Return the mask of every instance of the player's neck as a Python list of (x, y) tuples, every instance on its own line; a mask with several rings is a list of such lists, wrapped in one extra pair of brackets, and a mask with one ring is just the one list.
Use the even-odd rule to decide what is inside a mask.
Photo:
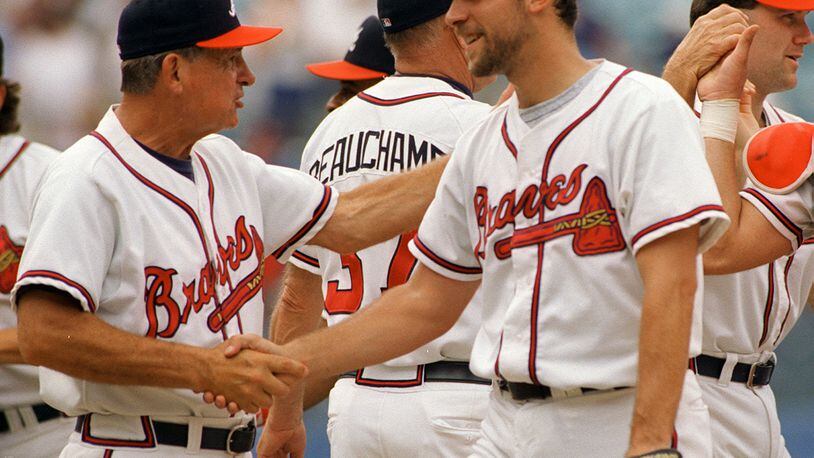
[(763, 106), (766, 99), (768, 95), (758, 92), (752, 96), (752, 113), (755, 118), (758, 122), (761, 127), (766, 127), (766, 122), (763, 116)]
[(581, 55), (575, 43), (564, 46), (553, 46), (549, 43), (541, 43), (539, 39), (537, 47), (533, 42), (524, 48), (507, 73), (508, 80), (515, 85), (520, 108), (530, 107), (551, 99), (562, 93), (598, 64), (587, 60)]
[(178, 159), (188, 159), (192, 147), (203, 135), (197, 132), (185, 131), (180, 130), (178, 121), (179, 117), (173, 110), (156, 109), (156, 103), (144, 97), (134, 97), (125, 95), (120, 105), (116, 110), (116, 115), (126, 132), (141, 143), (162, 154)]

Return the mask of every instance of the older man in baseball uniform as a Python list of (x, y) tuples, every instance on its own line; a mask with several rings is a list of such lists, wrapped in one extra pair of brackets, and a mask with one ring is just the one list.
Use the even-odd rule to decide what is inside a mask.
[[(475, 74), (505, 73), (516, 88), (516, 95), (461, 138), (411, 249), (421, 263), (408, 283), (385, 294), (380, 302), (345, 322), (279, 348), (255, 338), (251, 345), (283, 353), (304, 361), (313, 375), (379, 362), (413, 349), (450, 329), (482, 282), (485, 314), (472, 352), (472, 372), (494, 380), (489, 409), (474, 453), (479, 456), (620, 456), (712, 456), (708, 414), (696, 378), (687, 368), (687, 358), (700, 353), (700, 302), (695, 290), (701, 275), (701, 255), (726, 228), (726, 218), (704, 158), (704, 145), (691, 111), (667, 83), (606, 61), (586, 61), (579, 53), (573, 31), (577, 4), (572, 1), (519, 2), (514, 0), (455, 1), (446, 16), (464, 42)], [(721, 97), (739, 96), (746, 76), (719, 82)], [(748, 51), (749, 35), (739, 47), (739, 56)]]
[(16, 134), (20, 127), (16, 113), (20, 102), (20, 84), (3, 78), (3, 42), (0, 38), (0, 124), (0, 411), (0, 449), (4, 456), (57, 456), (71, 432), (71, 423), (57, 410), (42, 402), (39, 392), (37, 368), (23, 363), (17, 340), (17, 318), (10, 306), (9, 296), (16, 278), (21, 255), (28, 235), (30, 211), (36, 187), (47, 167), (57, 156), (58, 152), (44, 145), (32, 142)]
[[(409, 170), (451, 153), (460, 135), (488, 115), (490, 106), (473, 100), (472, 94), (481, 84), (470, 74), (464, 52), (452, 28), (443, 21), (451, 0), (379, 0), (378, 6), (387, 44), (395, 56), (396, 74), (363, 91), (325, 119), (312, 136), (303, 154), (301, 170), (344, 192), (391, 174)], [(466, 456), (471, 453), (487, 403), (490, 381), (470, 373), (468, 361), (481, 313), (480, 303), (470, 306), (453, 329), (440, 338), (383, 364), (368, 366), (343, 375), (330, 393), (328, 429), (332, 457), (436, 456)], [(409, 233), (356, 253), (339, 254), (309, 246), (295, 252), (273, 328), (274, 341), (282, 343), (313, 329), (324, 303), (329, 325), (336, 325), (377, 299), (383, 292), (401, 285), (409, 278), (417, 262), (407, 247), (415, 233)], [(295, 396), (276, 400), (258, 452), (269, 455), (281, 447), (300, 454), (305, 443), (301, 399)]]
[[(805, 309), (806, 299), (814, 277), (814, 246), (805, 243), (795, 254), (765, 265), (732, 275), (710, 275), (704, 279), (703, 353), (693, 360), (711, 417), (715, 456), (787, 456), (780, 428), (775, 401), (769, 384), (775, 365), (774, 351)], [(666, 67), (664, 77), (692, 102), (695, 97), (698, 76), (707, 72), (734, 43), (740, 33), (750, 24), (761, 26), (750, 51), (748, 76), (755, 88), (750, 111), (761, 127), (802, 120), (767, 102), (769, 94), (792, 89), (796, 86), (797, 61), (814, 38), (805, 23), (808, 8), (800, 2), (752, 0), (695, 0), (691, 8), (691, 30)], [(715, 264), (715, 258), (709, 255), (704, 261)], [(751, 188), (755, 185), (747, 181), (744, 187)]]
[[(345, 252), (390, 238), (418, 222), (430, 199), (422, 196), (436, 183), (439, 167), (431, 166), (408, 177), (398, 177), (343, 196), (306, 174), (267, 165), (216, 132), (236, 125), (244, 87), (255, 81), (240, 48), (272, 39), (281, 29), (241, 26), (233, 3), (225, 0), (132, 0), (121, 13), (118, 40), (122, 62), (122, 103), (110, 109), (94, 132), (79, 141), (56, 160), (45, 175), (35, 199), (30, 233), (11, 300), (18, 310), (20, 349), (26, 361), (47, 367), (39, 373), (44, 401), (79, 419), (62, 456), (126, 456), (146, 454), (165, 456), (250, 454), (255, 434), (252, 414), (304, 373), (304, 367), (290, 360), (248, 350), (229, 360), (223, 356), (224, 341), (234, 334), (260, 331), (262, 316), (261, 285), (264, 259), (270, 255), (284, 262), (297, 247), (307, 242)], [(223, 390), (239, 400), (246, 411), (233, 415), (203, 403), (193, 391)], [(411, 202), (392, 208), (396, 197), (409, 196)]]

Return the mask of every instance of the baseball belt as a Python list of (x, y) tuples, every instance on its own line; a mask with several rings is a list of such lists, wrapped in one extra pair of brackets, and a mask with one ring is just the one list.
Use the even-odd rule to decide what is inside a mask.
[(544, 385), (539, 385), (524, 383), (509, 382), (504, 380), (498, 381), (498, 386), (502, 391), (506, 391), (510, 393), (513, 400), (519, 401), (532, 400), (545, 400), (551, 398), (560, 399), (581, 396), (587, 394), (628, 389), (630, 387), (617, 387), (606, 389), (584, 388), (575, 388), (564, 390), (554, 389)]
[[(423, 368), (423, 382), (441, 382), (468, 383), (490, 385), (492, 381), (476, 376), (470, 371), (468, 362), (460, 361), (440, 361), (419, 366)], [(361, 370), (345, 372), (338, 378), (351, 378), (356, 379), (361, 372)]]
[[(247, 425), (243, 425), (230, 429), (207, 427), (202, 427), (200, 449), (224, 451), (231, 454), (247, 453), (253, 450), (256, 434), (256, 428), (253, 420)], [(152, 421), (156, 443), (164, 445), (187, 447), (189, 428), (188, 424), (179, 424), (156, 421)], [(86, 414), (78, 417), (74, 430), (81, 434)]]
[[(775, 366), (775, 362), (771, 360), (764, 363), (747, 364), (745, 363), (737, 363), (734, 367), (730, 381), (746, 384), (748, 387), (769, 385)], [(700, 355), (694, 358), (694, 372), (697, 374), (714, 378), (719, 378), (727, 360), (706, 355)]]
[[(30, 406), (33, 411), (37, 421), (40, 423), (60, 417), (63, 414), (59, 411), (46, 404), (43, 403)], [(5, 413), (0, 410), (0, 433), (4, 433), (10, 431), (10, 423)]]

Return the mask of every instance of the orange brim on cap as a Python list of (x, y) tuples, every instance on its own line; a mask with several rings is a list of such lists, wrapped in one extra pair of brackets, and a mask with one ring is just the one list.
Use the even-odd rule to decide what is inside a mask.
[(315, 75), (326, 79), (355, 81), (387, 77), (386, 73), (355, 65), (343, 60), (311, 64), (305, 67)]
[(802, 11), (807, 10), (814, 10), (814, 0), (756, 0), (760, 3), (772, 7), (780, 9), (793, 10), (798, 10)]
[(196, 43), (197, 46), (205, 48), (236, 48), (256, 45), (272, 39), (282, 32), (283, 28), (267, 27), (243, 26), (242, 25), (224, 34), (212, 39), (206, 40)]

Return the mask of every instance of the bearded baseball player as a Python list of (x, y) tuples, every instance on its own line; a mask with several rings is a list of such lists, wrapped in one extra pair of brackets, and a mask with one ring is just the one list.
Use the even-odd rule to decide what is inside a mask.
[[(487, 116), (490, 106), (473, 100), (472, 94), (481, 84), (469, 72), (462, 46), (443, 18), (452, 0), (378, 0), (379, 17), (384, 27), (384, 39), (395, 56), (396, 74), (363, 91), (325, 119), (312, 136), (303, 154), (301, 169), (343, 193), (391, 174), (411, 169), (450, 153), (461, 134)], [(487, 405), (490, 381), (470, 373), (468, 361), (481, 313), (480, 303), (470, 306), (455, 327), (441, 337), (417, 349), (382, 364), (365, 367), (343, 375), (330, 393), (328, 429), (332, 457), (445, 456), (468, 456), (471, 452)], [(324, 304), (329, 326), (337, 325), (378, 298), (385, 291), (405, 283), (418, 263), (407, 247), (414, 234), (409, 233), (364, 250), (342, 255), (308, 245), (294, 253), (272, 335), (280, 344), (313, 330)], [(301, 456), (305, 443), (301, 398), (276, 398), (258, 450), (262, 456), (271, 456), (280, 449)], [(436, 302), (437, 307), (446, 307), (445, 302)]]
[[(435, 165), (343, 195), (306, 174), (267, 165), (216, 132), (237, 125), (243, 89), (256, 79), (242, 57), (241, 48), (273, 39), (281, 29), (241, 26), (233, 3), (226, 0), (132, 0), (120, 16), (118, 40), (122, 61), (122, 103), (111, 107), (95, 131), (68, 149), (46, 172), (35, 196), (30, 232), (10, 301), (18, 310), (20, 352), (28, 363), (44, 366), (40, 373), (41, 393), (48, 404), (79, 419), (61, 456), (220, 456), (233, 455), (250, 456), (255, 434), (252, 412), (270, 404), (272, 395), (285, 393), (293, 380), (304, 375), (305, 367), (291, 360), (248, 350), (233, 358), (224, 358), (224, 341), (234, 334), (261, 332), (262, 312), (261, 286), (264, 259), (271, 255), (283, 263), (298, 246), (307, 243), (349, 253), (397, 235), (406, 227), (417, 227), (442, 168)], [(238, 399), (246, 411), (233, 415), (204, 403), (194, 391), (221, 390)], [(411, 200), (393, 206), (401, 196)]]
[[(710, 411), (715, 456), (750, 456), (773, 457), (788, 456), (780, 428), (774, 396), (769, 384), (775, 365), (774, 350), (791, 329), (803, 311), (814, 276), (814, 250), (811, 245), (804, 245), (792, 256), (782, 258), (772, 263), (732, 275), (707, 275), (704, 280), (703, 338), (702, 353), (692, 361)], [(688, 93), (688, 102), (695, 98), (698, 76), (707, 72), (751, 23), (760, 27), (750, 50), (748, 77), (755, 87), (750, 110), (762, 127), (801, 120), (766, 102), (767, 95), (795, 88), (797, 60), (814, 38), (805, 23), (806, 10), (800, 1), (781, 2), (746, 0), (739, 1), (695, 0), (691, 9), (691, 30), (666, 67), (664, 77), (679, 91)], [(704, 263), (716, 263), (714, 256), (707, 255)], [(744, 187), (753, 188), (753, 183), (747, 182)]]
[(43, 402), (39, 394), (39, 386), (36, 367), (25, 365), (17, 341), (17, 318), (10, 306), (9, 295), (14, 285), (21, 256), (29, 231), (29, 214), (36, 188), (49, 163), (55, 159), (58, 153), (50, 147), (32, 142), (16, 134), (20, 127), (16, 117), (20, 99), (20, 84), (3, 78), (3, 43), (0, 37), (0, 134), (0, 449), (4, 456), (57, 456), (71, 432), (71, 423), (57, 410)]
[(315, 75), (322, 78), (340, 81), (340, 90), (326, 103), (326, 108), (329, 113), (341, 106), (360, 92), (374, 85), (395, 72), (394, 59), (391, 52), (386, 46), (384, 39), (384, 32), (377, 16), (369, 16), (362, 24), (357, 38), (342, 60), (309, 64), (305, 67)]
[[(701, 255), (726, 228), (727, 221), (704, 157), (704, 145), (691, 110), (666, 82), (605, 61), (587, 61), (579, 53), (573, 31), (577, 2), (565, 0), (454, 0), (446, 18), (464, 42), (475, 75), (506, 74), (517, 94), (461, 138), (411, 248), (419, 263), (409, 281), (343, 323), (315, 333), (278, 348), (255, 337), (237, 338), (240, 344), (280, 352), (306, 363), (310, 375), (338, 372), (383, 361), (412, 350), (448, 331), (482, 283), (484, 312), (471, 357), (473, 373), (494, 380), (490, 403), (474, 456), (712, 456), (708, 414), (695, 375), (687, 369), (688, 358), (700, 353), (700, 300), (695, 296), (701, 273)], [(746, 76), (718, 81), (720, 96), (740, 95)], [(747, 52), (751, 34), (745, 34), (737, 55)]]

